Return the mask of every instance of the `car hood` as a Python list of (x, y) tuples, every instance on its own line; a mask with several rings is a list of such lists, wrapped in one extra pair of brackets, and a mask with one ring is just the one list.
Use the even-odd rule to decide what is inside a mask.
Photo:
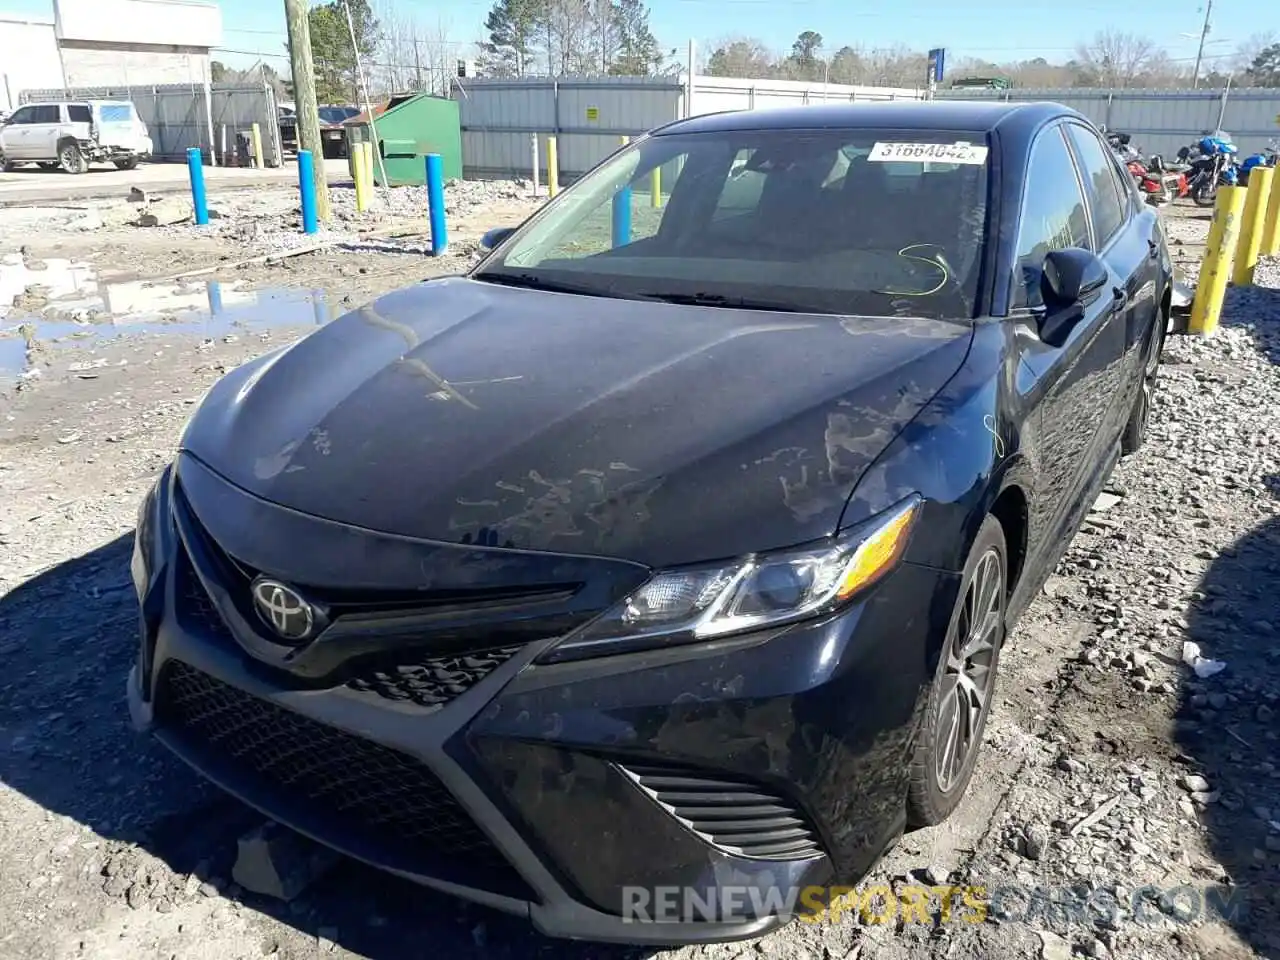
[(626, 558), (655, 566), (738, 555), (831, 535), (858, 477), (960, 366), (973, 333), (969, 324), (924, 319), (839, 317), (664, 304), (509, 288), (461, 277), (426, 282), (392, 293), (321, 328), (293, 345), (238, 368), (213, 387), (186, 430), (182, 447), (232, 483), (268, 501), (332, 520), (416, 538)]

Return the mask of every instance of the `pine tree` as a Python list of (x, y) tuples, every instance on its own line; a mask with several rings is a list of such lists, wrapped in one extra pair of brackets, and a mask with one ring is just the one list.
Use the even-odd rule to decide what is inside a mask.
[(546, 17), (547, 3), (543, 0), (496, 0), (485, 21), (485, 29), (488, 33), (489, 40), (481, 44), (485, 72), (493, 76), (506, 77), (523, 77), (532, 73), (533, 50), (536, 34)]
[(649, 26), (649, 10), (643, 0), (618, 0), (614, 5), (613, 15), (618, 34), (618, 53), (609, 70), (610, 74), (619, 75), (649, 76), (660, 66), (663, 56), (656, 39)]

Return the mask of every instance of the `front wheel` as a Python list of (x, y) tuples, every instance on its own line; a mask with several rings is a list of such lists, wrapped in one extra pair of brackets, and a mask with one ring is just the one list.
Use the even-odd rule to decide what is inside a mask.
[(910, 774), (907, 816), (911, 827), (931, 826), (945, 820), (960, 802), (972, 776), (992, 700), (1000, 652), (1004, 642), (1007, 593), (1007, 553), (1003, 531), (997, 519), (987, 515), (966, 561), (959, 595), (939, 657)]

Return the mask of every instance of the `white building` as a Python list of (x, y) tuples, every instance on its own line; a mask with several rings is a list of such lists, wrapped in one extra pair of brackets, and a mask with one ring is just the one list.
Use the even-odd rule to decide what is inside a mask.
[(212, 49), (222, 43), (221, 11), (214, 0), (50, 0), (50, 16), (46, 19), (15, 19), (0, 14), (0, 110), (14, 110), (23, 90), (75, 87), (121, 87), (176, 83), (208, 84)]

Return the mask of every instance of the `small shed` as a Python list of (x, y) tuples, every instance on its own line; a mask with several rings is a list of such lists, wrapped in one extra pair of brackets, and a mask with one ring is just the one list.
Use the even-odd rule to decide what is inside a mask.
[[(462, 178), (462, 148), (459, 105), (454, 100), (423, 93), (409, 93), (394, 96), (384, 103), (373, 108), (373, 123), (379, 143), (377, 147), (384, 162), (374, 161), (374, 180), (379, 186), (383, 185), (383, 166), (389, 186), (425, 184), (425, 155), (433, 153), (441, 155), (445, 180)], [(345, 122), (348, 144), (372, 140), (370, 117), (367, 111)]]

